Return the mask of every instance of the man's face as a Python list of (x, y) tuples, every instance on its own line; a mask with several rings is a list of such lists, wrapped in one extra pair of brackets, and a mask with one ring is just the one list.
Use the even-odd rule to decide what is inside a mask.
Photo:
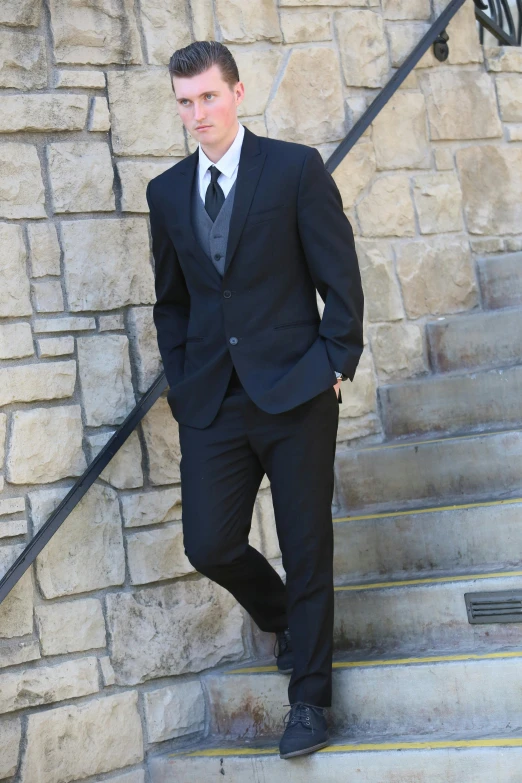
[(185, 127), (194, 139), (207, 147), (218, 146), (220, 142), (228, 138), (232, 130), (237, 127), (237, 107), (244, 97), (244, 85), (240, 80), (232, 89), (223, 79), (219, 66), (214, 64), (209, 69), (193, 77), (181, 77), (173, 76), (172, 81), (179, 114)]

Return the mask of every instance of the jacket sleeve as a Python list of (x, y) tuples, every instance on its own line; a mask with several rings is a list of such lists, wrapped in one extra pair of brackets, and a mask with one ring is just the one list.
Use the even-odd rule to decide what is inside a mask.
[(164, 224), (163, 217), (151, 199), (150, 181), (145, 192), (149, 208), (153, 255), (155, 264), (155, 285), (156, 301), (153, 307), (153, 318), (157, 332), (157, 341), (166, 377), (171, 388), (182, 378), (185, 352), (185, 346), (190, 310), (190, 297), (176, 251)]
[(324, 339), (332, 369), (343, 373), (352, 381), (363, 349), (363, 318), (364, 300), (359, 267), (351, 225), (343, 210), (342, 198), (334, 179), (326, 169), (320, 154), (315, 148), (310, 148), (303, 165), (299, 184), (297, 210), (299, 232), (307, 264), (315, 286), (325, 305), (318, 334)]

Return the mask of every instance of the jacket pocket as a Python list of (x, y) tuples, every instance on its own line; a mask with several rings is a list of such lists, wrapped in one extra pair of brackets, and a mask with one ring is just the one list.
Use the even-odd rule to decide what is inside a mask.
[(303, 319), (278, 325), (273, 327), (274, 330), (288, 328), (301, 325), (315, 324), (319, 325), (320, 321), (316, 318), (310, 319)]

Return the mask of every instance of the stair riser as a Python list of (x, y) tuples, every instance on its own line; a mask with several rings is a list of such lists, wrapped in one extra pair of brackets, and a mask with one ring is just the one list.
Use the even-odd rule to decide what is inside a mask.
[(511, 505), (499, 505), (374, 518), (334, 523), (334, 571), (336, 584), (352, 581), (375, 579), (403, 579), (409, 576), (428, 575), (432, 572), (483, 568), (487, 570), (518, 568), (522, 563), (522, 502)]
[(478, 271), (484, 306), (491, 309), (522, 305), (522, 253), (512, 253), (478, 260)]
[(380, 448), (359, 450), (345, 449), (337, 451), (335, 467), (339, 514), (393, 510), (424, 505), (442, 505), (484, 499), (513, 496), (522, 490), (522, 432), (517, 431), (497, 434), (435, 441), (395, 448)]
[(464, 595), (468, 592), (498, 591), (522, 588), (522, 577), (504, 577), (394, 587), (354, 590), (336, 590), (335, 595), (335, 622), (334, 639), (336, 648), (363, 653), (373, 651), (397, 654), (408, 653), (420, 654), (453, 651), (464, 651), (485, 652), (503, 645), (522, 646), (522, 623), (469, 624)]
[(208, 783), (222, 779), (228, 783), (314, 783), (403, 783), (514, 783), (519, 780), (522, 767), (522, 748), (473, 748), (402, 751), (384, 750), (376, 752), (326, 753), (321, 751), (302, 758), (283, 760), (278, 755), (245, 757), (181, 758), (157, 757), (150, 760), (151, 783)]
[(386, 435), (390, 438), (402, 436), (436, 432), (468, 432), (474, 429), (498, 429), (519, 425), (522, 420), (522, 366), (507, 369), (486, 371), (467, 375), (433, 377), (426, 381), (404, 383), (382, 388), (379, 393)]
[(492, 312), (484, 312), (455, 319), (428, 324), (427, 331), (430, 353), (431, 365), (436, 372), (507, 366), (520, 363), (522, 358), (522, 309)]
[[(519, 695), (522, 688), (522, 660), (506, 659), (364, 667), (333, 670), (333, 704), (328, 715), (330, 730), (352, 740), (377, 734), (381, 738), (429, 732), (432, 739), (449, 735), (453, 732), (482, 732), (486, 726), (489, 732), (503, 732), (508, 725), (513, 731), (522, 726), (522, 702)], [(288, 709), (285, 689), (291, 676), (275, 673), (210, 676), (205, 677), (211, 708), (211, 732), (222, 739), (251, 738), (279, 735), (284, 729), (283, 718)]]

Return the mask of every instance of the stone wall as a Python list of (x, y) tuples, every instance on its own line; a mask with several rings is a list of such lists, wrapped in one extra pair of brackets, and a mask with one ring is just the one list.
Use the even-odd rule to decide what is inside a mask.
[[(173, 50), (196, 39), (217, 38), (231, 47), (247, 90), (240, 118), (255, 133), (316, 146), (325, 160), (420, 38), (445, 3), (427, 0), (216, 0), (96, 0), (2, 0), (0, 14), (0, 574), (4, 573), (161, 370), (152, 317), (154, 282), (145, 195), (146, 182), (196, 148), (177, 117), (166, 65)], [(183, 551), (177, 427), (163, 395), (0, 608), (0, 778), (26, 783), (111, 779), (112, 783), (145, 783), (148, 755), (200, 736), (208, 727), (204, 691), (197, 674), (225, 661), (246, 659), (267, 644), (229, 593), (194, 572)], [(479, 306), (474, 256), (522, 247), (522, 139), (521, 52), (480, 47), (470, 0), (449, 26), (450, 59), (440, 64), (429, 52), (334, 174), (355, 233), (366, 293), (367, 346), (354, 385), (345, 382), (338, 439), (381, 438), (376, 386), (428, 372), (424, 328), (428, 320)], [(269, 488), (265, 479), (256, 504), (251, 541), (281, 570)]]

